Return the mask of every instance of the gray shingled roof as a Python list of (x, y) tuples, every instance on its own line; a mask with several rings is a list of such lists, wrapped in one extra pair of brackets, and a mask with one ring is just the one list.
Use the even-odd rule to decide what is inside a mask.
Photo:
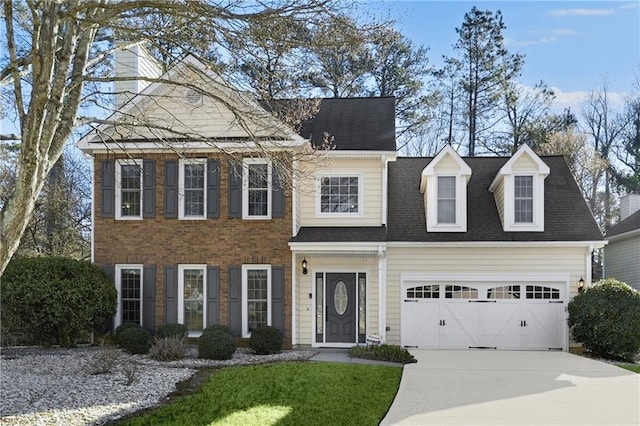
[(292, 242), (381, 242), (386, 242), (386, 227), (302, 227), (297, 235), (290, 240)]
[(299, 133), (303, 138), (309, 138), (314, 145), (323, 143), (325, 131), (333, 137), (333, 144), (336, 150), (387, 151), (396, 151), (395, 132), (395, 99), (391, 97), (373, 97), (371, 98), (330, 98), (322, 99), (318, 111), (314, 117), (302, 123)]
[(433, 158), (399, 158), (394, 162), (389, 163), (389, 182), (388, 241), (431, 242), (509, 241), (593, 241), (602, 240), (602, 234), (581, 193), (563, 157), (559, 156), (540, 157), (550, 168), (550, 174), (545, 181), (545, 221), (544, 232), (504, 232), (498, 214), (493, 194), (487, 190), (501, 168), (510, 158), (481, 157), (463, 158), (473, 171), (468, 185), (467, 214), (467, 233), (426, 233), (426, 227), (423, 195), (419, 190), (422, 170)]
[(608, 238), (619, 235), (636, 230), (640, 230), (640, 211), (637, 211), (628, 217), (624, 220), (613, 226), (607, 231), (606, 237)]

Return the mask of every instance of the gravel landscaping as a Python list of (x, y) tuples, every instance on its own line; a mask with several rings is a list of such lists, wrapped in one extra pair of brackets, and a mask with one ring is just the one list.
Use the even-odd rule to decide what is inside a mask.
[(262, 356), (254, 355), (247, 349), (238, 349), (231, 360), (221, 361), (203, 360), (195, 358), (195, 348), (190, 348), (188, 357), (182, 360), (169, 362), (158, 362), (146, 356), (124, 354), (118, 350), (114, 367), (107, 374), (91, 374), (104, 350), (95, 346), (70, 349), (2, 348), (0, 366), (0, 424), (5, 425), (76, 425), (103, 424), (133, 412), (162, 403), (176, 388), (176, 384), (189, 378), (201, 368), (217, 368), (226, 366), (256, 364), (295, 360), (306, 360), (314, 354), (308, 351), (285, 351), (279, 354)]

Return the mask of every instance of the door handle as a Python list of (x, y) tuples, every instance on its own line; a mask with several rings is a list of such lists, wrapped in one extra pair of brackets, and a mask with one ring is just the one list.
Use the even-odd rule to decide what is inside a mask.
[(521, 327), (525, 327), (527, 326), (527, 322), (525, 321), (521, 321), (520, 324)]

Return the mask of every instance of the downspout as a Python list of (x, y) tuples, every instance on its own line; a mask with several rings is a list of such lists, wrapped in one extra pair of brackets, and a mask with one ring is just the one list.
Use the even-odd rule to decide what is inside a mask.
[(382, 342), (386, 342), (386, 286), (387, 264), (386, 254), (384, 246), (379, 246), (378, 249), (378, 333), (380, 336)]
[(296, 346), (298, 341), (297, 336), (297, 312), (296, 312), (298, 305), (296, 298), (297, 296), (296, 290), (297, 282), (297, 275), (296, 270), (297, 258), (297, 254), (294, 252), (291, 257), (292, 261), (291, 267), (292, 281), (292, 319), (291, 328), (292, 338), (291, 336), (292, 347)]
[(588, 250), (586, 256), (586, 269), (585, 273), (586, 279), (585, 278), (587, 288), (591, 286), (592, 284), (592, 256), (594, 248), (594, 244), (589, 244)]
[(388, 159), (386, 155), (383, 155), (381, 159), (383, 164), (382, 173), (382, 210), (381, 215), (382, 221), (382, 225), (386, 227), (387, 221), (387, 211), (388, 195), (387, 184), (388, 176), (387, 178), (388, 168)]

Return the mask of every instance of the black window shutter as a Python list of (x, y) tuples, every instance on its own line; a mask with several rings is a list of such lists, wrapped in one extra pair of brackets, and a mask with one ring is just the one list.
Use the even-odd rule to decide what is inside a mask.
[(143, 162), (143, 218), (151, 218), (155, 217), (155, 207), (156, 199), (155, 195), (156, 187), (156, 179), (155, 160), (151, 159), (145, 159)]
[(228, 276), (229, 320), (228, 324), (232, 333), (238, 336), (242, 336), (242, 286), (241, 267), (233, 266), (228, 268)]
[(209, 159), (207, 162), (207, 218), (219, 218), (220, 214), (220, 175), (219, 160)]
[[(102, 265), (101, 267), (105, 272), (115, 287), (115, 265)], [(103, 327), (105, 332), (110, 332), (114, 330), (114, 322), (115, 318), (113, 317), (105, 320)], [(120, 295), (117, 295), (117, 303), (120, 303)]]
[(285, 217), (285, 193), (279, 171), (277, 167), (273, 167), (272, 176), (272, 217)]
[(165, 268), (165, 286), (164, 290), (165, 324), (173, 324), (178, 322), (178, 268), (174, 265), (167, 265)]
[(230, 161), (229, 164), (229, 218), (235, 218), (242, 217), (242, 165)]
[(155, 333), (156, 324), (155, 319), (156, 284), (156, 265), (145, 265), (143, 271), (143, 306), (142, 304), (143, 312), (142, 325), (148, 332)]
[(101, 165), (102, 169), (101, 183), (102, 185), (102, 218), (114, 218), (115, 190), (115, 160), (103, 160)]
[(165, 218), (178, 218), (178, 160), (165, 160), (165, 190), (164, 213)]
[(219, 267), (207, 267), (207, 326), (214, 325), (219, 323), (219, 283), (220, 271)]
[(272, 312), (271, 325), (281, 331), (284, 336), (285, 330), (285, 287), (284, 266), (271, 266), (272, 276), (271, 282), (272, 288)]

